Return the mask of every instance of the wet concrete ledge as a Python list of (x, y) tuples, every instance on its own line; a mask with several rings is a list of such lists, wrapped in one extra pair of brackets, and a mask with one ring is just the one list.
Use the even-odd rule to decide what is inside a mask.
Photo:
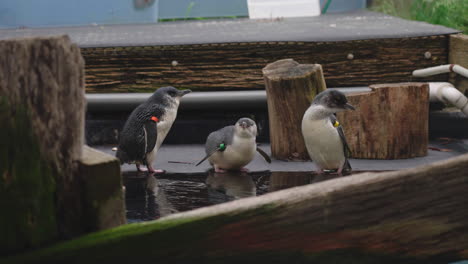
[[(468, 153), (468, 139), (455, 139), (448, 143), (442, 140), (431, 140), (428, 147), (451, 151), (441, 151), (429, 149), (428, 156), (409, 159), (391, 160), (379, 160), (351, 159), (350, 162), (354, 171), (378, 171), (397, 170), (416, 167), (447, 159)], [(166, 170), (168, 174), (176, 174), (180, 173), (187, 174), (193, 174), (204, 173), (211, 168), (207, 161), (198, 166), (194, 165), (205, 156), (204, 145), (199, 144), (187, 145), (171, 145), (163, 144), (159, 152), (155, 164), (156, 168)], [(279, 172), (286, 172), (311, 171), (315, 170), (314, 162), (291, 162), (273, 159), (271, 164), (268, 164), (260, 155), (256, 155), (255, 159), (246, 167), (252, 172), (260, 172), (264, 171)], [(115, 152), (112, 151), (113, 145), (106, 146), (92, 146), (95, 148), (115, 156)], [(134, 165), (125, 164), (121, 167), (123, 172), (136, 170)], [(261, 144), (260, 147), (270, 155), (271, 153), (269, 144)]]

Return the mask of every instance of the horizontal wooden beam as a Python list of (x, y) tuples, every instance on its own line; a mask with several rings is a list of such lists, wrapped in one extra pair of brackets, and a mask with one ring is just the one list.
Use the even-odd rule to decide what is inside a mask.
[(238, 261), (251, 261), (253, 257), (259, 257), (262, 262), (275, 261), (325, 263), (439, 263), (468, 258), (468, 216), (466, 191), (468, 187), (468, 154), (422, 167), (399, 171), (379, 173), (365, 173), (270, 193), (259, 197), (247, 198), (223, 204), (169, 216), (153, 222), (128, 225), (93, 234), (46, 249), (21, 256), (0, 260), (1, 263), (96, 263), (120, 261), (177, 262), (232, 263)]
[[(152, 92), (158, 87), (170, 85), (181, 88), (188, 88), (199, 91), (264, 89), (262, 70), (266, 65), (280, 59), (291, 58), (302, 64), (322, 64), (328, 87), (366, 86), (370, 84), (381, 83), (408, 82), (412, 80), (411, 74), (413, 70), (448, 63), (448, 35), (424, 37), (391, 39), (379, 39), (331, 42), (271, 42), (214, 44), (167, 46), (94, 48), (81, 48), (86, 62), (86, 91), (90, 93), (123, 92)], [(446, 81), (449, 75), (440, 75), (417, 81)]]

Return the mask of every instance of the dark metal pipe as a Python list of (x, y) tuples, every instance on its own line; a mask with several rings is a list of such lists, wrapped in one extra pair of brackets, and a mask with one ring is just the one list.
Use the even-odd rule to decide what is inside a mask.
[[(187, 110), (220, 109), (224, 110), (239, 109), (240, 107), (248, 109), (267, 109), (266, 91), (262, 90), (256, 90), (254, 91), (228, 91), (206, 92), (194, 92), (184, 96), (181, 101), (180, 110)], [(86, 94), (88, 112), (94, 112), (130, 111), (143, 102), (152, 94), (150, 93), (108, 93), (106, 94)], [(354, 87), (350, 88), (335, 88), (346, 93), (371, 91), (366, 87)]]

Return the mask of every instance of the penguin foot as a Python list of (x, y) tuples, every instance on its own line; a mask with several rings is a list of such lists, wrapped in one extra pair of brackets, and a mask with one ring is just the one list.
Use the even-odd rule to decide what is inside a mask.
[(145, 172), (148, 170), (145, 168), (141, 168), (139, 164), (136, 164), (137, 171), (141, 172)]
[(219, 167), (215, 165), (214, 167), (214, 171), (217, 173), (225, 173), (228, 171), (221, 168), (219, 168)]
[(316, 172), (317, 175), (320, 175), (324, 174), (324, 170), (322, 169), (317, 169)]
[(244, 167), (239, 170), (242, 172), (249, 172), (249, 169), (248, 169)]
[(159, 169), (158, 169), (152, 169), (147, 171), (149, 171), (149, 173), (154, 174), (163, 174), (167, 171)]
[(154, 169), (151, 165), (148, 165), (147, 168), (149, 173), (154, 174), (161, 174), (165, 173), (165, 170), (158, 169)]

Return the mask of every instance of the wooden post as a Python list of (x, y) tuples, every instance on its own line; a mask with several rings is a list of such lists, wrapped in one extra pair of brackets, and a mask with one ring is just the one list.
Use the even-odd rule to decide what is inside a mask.
[[(468, 68), (468, 35), (462, 34), (455, 35), (450, 35), (449, 56), (449, 64), (457, 64), (463, 67)], [(468, 78), (462, 76), (454, 73), (450, 73), (450, 82), (458, 89), (463, 93), (468, 96)]]
[[(85, 190), (86, 183), (80, 175), (79, 162), (82, 158), (84, 141), (85, 100), (84, 87), (84, 62), (79, 49), (67, 36), (45, 38), (17, 39), (0, 41), (0, 139), (0, 211), (3, 212), (0, 218), (0, 255), (40, 246), (58, 239), (74, 237), (88, 231), (83, 223), (86, 217)], [(103, 170), (119, 178), (119, 170), (110, 172)]]
[(428, 137), (429, 89), (427, 83), (401, 83), (397, 84), (387, 84), (371, 85), (372, 92), (367, 93), (353, 94), (347, 96), (349, 102), (356, 107), (356, 111), (349, 111), (338, 113), (338, 118), (343, 127), (346, 137), (352, 153), (352, 158), (373, 159), (400, 159), (418, 157), (427, 155)]
[(83, 149), (83, 155), (79, 162), (79, 169), (83, 184), (84, 210), (85, 215), (82, 221), (82, 226), (86, 227), (86, 231), (95, 231), (118, 226), (126, 223), (125, 206), (125, 200), (122, 188), (122, 179), (120, 171), (120, 164), (119, 160), (112, 156), (89, 147), (85, 146)]
[(291, 59), (285, 59), (268, 64), (263, 70), (264, 77), (267, 95), (272, 156), (275, 158), (285, 160), (308, 160), (309, 158), (304, 142), (301, 130), (301, 124), (304, 113), (309, 106), (316, 94), (326, 89), (326, 86), (321, 65), (317, 64), (300, 64)]
[(300, 263), (447, 263), (468, 258), (468, 209), (468, 196), (465, 192), (468, 188), (468, 154), (461, 156), (424, 166), (400, 171), (377, 173), (364, 173), (280, 191), (256, 197), (248, 198), (168, 216), (157, 221), (124, 226), (83, 237), (46, 249), (7, 259), (1, 263), (76, 263), (129, 262), (149, 263), (157, 261), (163, 263), (227, 263), (252, 262), (253, 257), (263, 262)]

